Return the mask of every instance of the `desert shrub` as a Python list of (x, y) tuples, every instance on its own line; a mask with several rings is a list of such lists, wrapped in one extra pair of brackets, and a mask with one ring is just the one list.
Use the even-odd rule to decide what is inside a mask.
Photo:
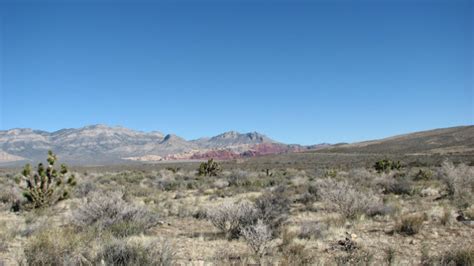
[(442, 165), (439, 173), (439, 177), (445, 184), (448, 196), (450, 197), (457, 206), (464, 208), (468, 207), (474, 200), (473, 196), (474, 192), (474, 167), (470, 167), (464, 164), (462, 164), (455, 166), (451, 163), (446, 161)]
[(413, 190), (411, 182), (405, 178), (391, 178), (393, 179), (385, 180), (382, 185), (384, 190), (384, 193), (390, 193), (398, 195), (409, 195), (413, 194)]
[(401, 163), (398, 161), (394, 161), (386, 159), (381, 160), (376, 162), (375, 163), (373, 167), (378, 173), (387, 172), (391, 170), (397, 170), (401, 169)]
[(471, 206), (464, 210), (463, 214), (467, 219), (474, 220), (474, 204), (471, 205)]
[(327, 224), (315, 221), (304, 221), (300, 226), (299, 238), (306, 239), (319, 239), (323, 237), (325, 233), (328, 229), (328, 225)]
[(396, 249), (393, 247), (388, 247), (385, 251), (385, 260), (389, 266), (394, 265), (396, 260)]
[(323, 200), (332, 205), (342, 214), (347, 218), (353, 219), (362, 214), (372, 216), (379, 213), (378, 212), (384, 207), (380, 200), (371, 191), (363, 192), (358, 190), (345, 181), (338, 182), (330, 179), (323, 179), (316, 183), (318, 187), (318, 192)]
[(212, 208), (207, 211), (206, 217), (212, 224), (226, 234), (226, 238), (230, 239), (238, 237), (241, 233), (242, 228), (252, 225), (257, 221), (257, 211), (252, 203), (247, 201), (243, 201), (238, 203), (234, 203), (229, 201), (227, 201), (217, 206)]
[(308, 187), (308, 192), (314, 200), (319, 200), (320, 198), (319, 192), (318, 192), (319, 187), (317, 185), (313, 184), (309, 184)]
[(5, 185), (4, 186), (0, 186), (0, 210), (10, 210), (16, 212), (20, 210), (23, 203), (25, 203), (25, 200), (23, 200), (21, 194), (17, 188), (11, 186)]
[(449, 250), (440, 256), (433, 259), (432, 260), (433, 264), (446, 265), (463, 265), (470, 266), (474, 265), (474, 247), (472, 246), (470, 247), (457, 248), (450, 250)]
[(265, 193), (255, 200), (255, 207), (257, 211), (258, 218), (262, 220), (275, 234), (279, 232), (280, 227), (287, 219), (289, 214), (290, 208), (290, 201), (286, 195), (283, 187), (279, 187), (274, 190)]
[(372, 263), (374, 256), (373, 254), (367, 251), (363, 250), (355, 250), (357, 251), (349, 252), (346, 254), (337, 256), (334, 258), (335, 260), (336, 265), (340, 266), (345, 265), (372, 265)]
[(423, 223), (426, 219), (425, 215), (417, 214), (413, 214), (411, 215), (406, 215), (402, 217), (401, 217), (400, 221), (396, 224), (396, 232), (397, 232), (404, 235), (412, 235), (417, 234), (420, 230), (423, 224)]
[(8, 248), (10, 244), (20, 232), (18, 227), (16, 224), (9, 221), (0, 221), (0, 253), (8, 251)]
[(325, 171), (324, 176), (324, 177), (329, 178), (336, 178), (338, 174), (338, 170), (336, 169), (329, 169)]
[(221, 189), (225, 188), (229, 186), (229, 182), (224, 179), (217, 179), (213, 182), (212, 187), (214, 188)]
[(247, 244), (252, 250), (255, 254), (261, 257), (265, 254), (266, 250), (269, 246), (269, 244), (272, 238), (272, 233), (268, 226), (264, 224), (262, 220), (258, 220), (256, 224), (248, 226), (242, 229), (242, 234)]
[(96, 190), (97, 190), (97, 186), (95, 183), (88, 181), (90, 182), (82, 182), (76, 186), (74, 193), (76, 197), (80, 198), (88, 196), (89, 194), (90, 193)]
[(194, 184), (189, 184), (195, 181), (186, 177), (188, 176), (181, 176), (183, 173), (178, 174), (168, 170), (162, 169), (157, 175), (149, 176), (145, 179), (144, 179), (140, 185), (150, 187), (156, 188), (165, 191), (173, 191), (181, 189), (186, 189), (188, 186), (191, 190)]
[(39, 208), (52, 205), (59, 201), (69, 197), (70, 189), (77, 184), (73, 175), (67, 176), (68, 170), (66, 165), (62, 164), (59, 170), (54, 168), (57, 159), (55, 154), (51, 151), (49, 151), (47, 161), (48, 165), (46, 167), (41, 163), (38, 164), (36, 173), (33, 173), (30, 165), (28, 163), (23, 169), (21, 178), (18, 181), (19, 186), (23, 191), (23, 195), (27, 200), (30, 206), (34, 208)]
[(443, 213), (440, 219), (440, 223), (445, 226), (449, 224), (451, 221), (452, 216), (451, 214), (451, 210), (449, 208), (445, 207), (444, 206)]
[(179, 167), (166, 167), (166, 170), (173, 172), (171, 173), (176, 173), (180, 171), (182, 169)]
[(359, 186), (371, 187), (373, 184), (375, 179), (380, 178), (381, 178), (381, 176), (365, 168), (353, 168), (355, 169), (350, 169), (348, 172), (348, 182), (349, 180), (352, 184), (356, 184)]
[(113, 239), (107, 243), (106, 243), (96, 260), (97, 263), (104, 261), (106, 265), (135, 265), (137, 266), (142, 265), (171, 265), (175, 254), (171, 247), (167, 243), (161, 244), (157, 242), (146, 243), (127, 241), (120, 239)]
[(242, 187), (245, 186), (250, 186), (252, 182), (251, 181), (248, 172), (240, 170), (235, 170), (234, 172), (233, 170), (227, 178), (227, 182), (228, 181), (230, 186)]
[(70, 228), (56, 228), (41, 231), (27, 239), (27, 241), (24, 247), (24, 252), (28, 265), (92, 265), (91, 255), (88, 253), (88, 249), (86, 245), (91, 239), (87, 235), (79, 234)]
[(281, 265), (307, 265), (311, 264), (314, 260), (313, 253), (307, 249), (305, 247), (303, 244), (295, 243), (294, 240), (297, 234), (291, 232), (287, 229), (283, 229), (281, 235), (282, 242), (278, 247), (279, 254), (281, 254)]
[(198, 175), (201, 176), (217, 176), (217, 175), (221, 170), (221, 168), (219, 164), (212, 159), (210, 159), (206, 162), (202, 162), (199, 167), (198, 171)]
[(433, 175), (431, 171), (429, 170), (419, 169), (419, 170), (415, 175), (413, 179), (416, 181), (429, 180), (431, 179)]
[(117, 236), (126, 236), (141, 233), (157, 224), (158, 220), (156, 215), (154, 215), (144, 207), (124, 201), (122, 192), (110, 192), (106, 193), (94, 192), (88, 197), (86, 202), (77, 208), (73, 213), (73, 224), (83, 228), (90, 226), (93, 226), (99, 230), (108, 230)]
[(272, 176), (273, 176), (273, 172), (271, 172), (271, 169), (267, 168), (263, 170), (262, 170), (265, 174), (267, 177)]

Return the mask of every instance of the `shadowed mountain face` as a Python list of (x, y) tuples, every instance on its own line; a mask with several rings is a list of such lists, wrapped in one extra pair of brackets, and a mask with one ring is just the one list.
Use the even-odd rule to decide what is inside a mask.
[(225, 159), (259, 155), (258, 145), (263, 144), (269, 145), (263, 154), (279, 153), (296, 150), (301, 148), (300, 146), (288, 145), (278, 143), (263, 135), (255, 132), (243, 134), (231, 131), (214, 137), (188, 141), (175, 135), (170, 134), (166, 136), (159, 132), (142, 132), (120, 127), (111, 127), (103, 125), (95, 125), (76, 129), (64, 129), (50, 133), (48, 132), (29, 129), (16, 129), (0, 131), (0, 163), (6, 163), (18, 161), (34, 161), (43, 160), (48, 150), (53, 150), (63, 161), (75, 164), (97, 164), (118, 163), (128, 161), (147, 161), (201, 159), (212, 157)]

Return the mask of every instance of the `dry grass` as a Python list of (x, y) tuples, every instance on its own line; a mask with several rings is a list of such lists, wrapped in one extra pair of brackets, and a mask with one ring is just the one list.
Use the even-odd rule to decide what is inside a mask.
[(411, 215), (406, 215), (401, 217), (400, 221), (397, 223), (396, 227), (396, 231), (401, 234), (406, 235), (413, 235), (419, 233), (422, 227), (423, 223), (426, 219), (425, 215), (421, 214), (409, 214)]

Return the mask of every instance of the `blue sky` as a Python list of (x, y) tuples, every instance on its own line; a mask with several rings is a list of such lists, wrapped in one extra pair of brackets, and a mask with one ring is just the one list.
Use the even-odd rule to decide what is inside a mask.
[(0, 129), (23, 127), (51, 130), (101, 123), (123, 126), (146, 131), (157, 130), (167, 133), (174, 133), (189, 139), (217, 134), (229, 130), (262, 132), (275, 139), (290, 143), (348, 142), (377, 138), (419, 130), (460, 125), (474, 124), (473, 88), (473, 60), (474, 10), (473, 1), (454, 0), (325, 1), (182, 1), (174, 2), (143, 1), (112, 3), (108, 1), (52, 1), (0, 0), (0, 75)]

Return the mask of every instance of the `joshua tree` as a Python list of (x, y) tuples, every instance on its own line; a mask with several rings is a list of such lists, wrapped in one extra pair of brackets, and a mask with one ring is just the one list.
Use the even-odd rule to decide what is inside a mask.
[(32, 170), (30, 164), (26, 164), (22, 172), (22, 176), (18, 181), (19, 186), (23, 191), (24, 196), (34, 209), (52, 205), (59, 201), (68, 197), (70, 188), (76, 185), (76, 183), (74, 175), (67, 175), (68, 171), (67, 166), (62, 163), (59, 170), (55, 169), (54, 166), (57, 159), (55, 154), (51, 151), (48, 151), (47, 166), (45, 167), (43, 163), (39, 163), (35, 174)]
[(205, 162), (201, 163), (199, 168), (198, 173), (201, 176), (217, 176), (217, 173), (221, 171), (221, 168), (219, 164), (212, 159), (209, 159), (208, 162)]

